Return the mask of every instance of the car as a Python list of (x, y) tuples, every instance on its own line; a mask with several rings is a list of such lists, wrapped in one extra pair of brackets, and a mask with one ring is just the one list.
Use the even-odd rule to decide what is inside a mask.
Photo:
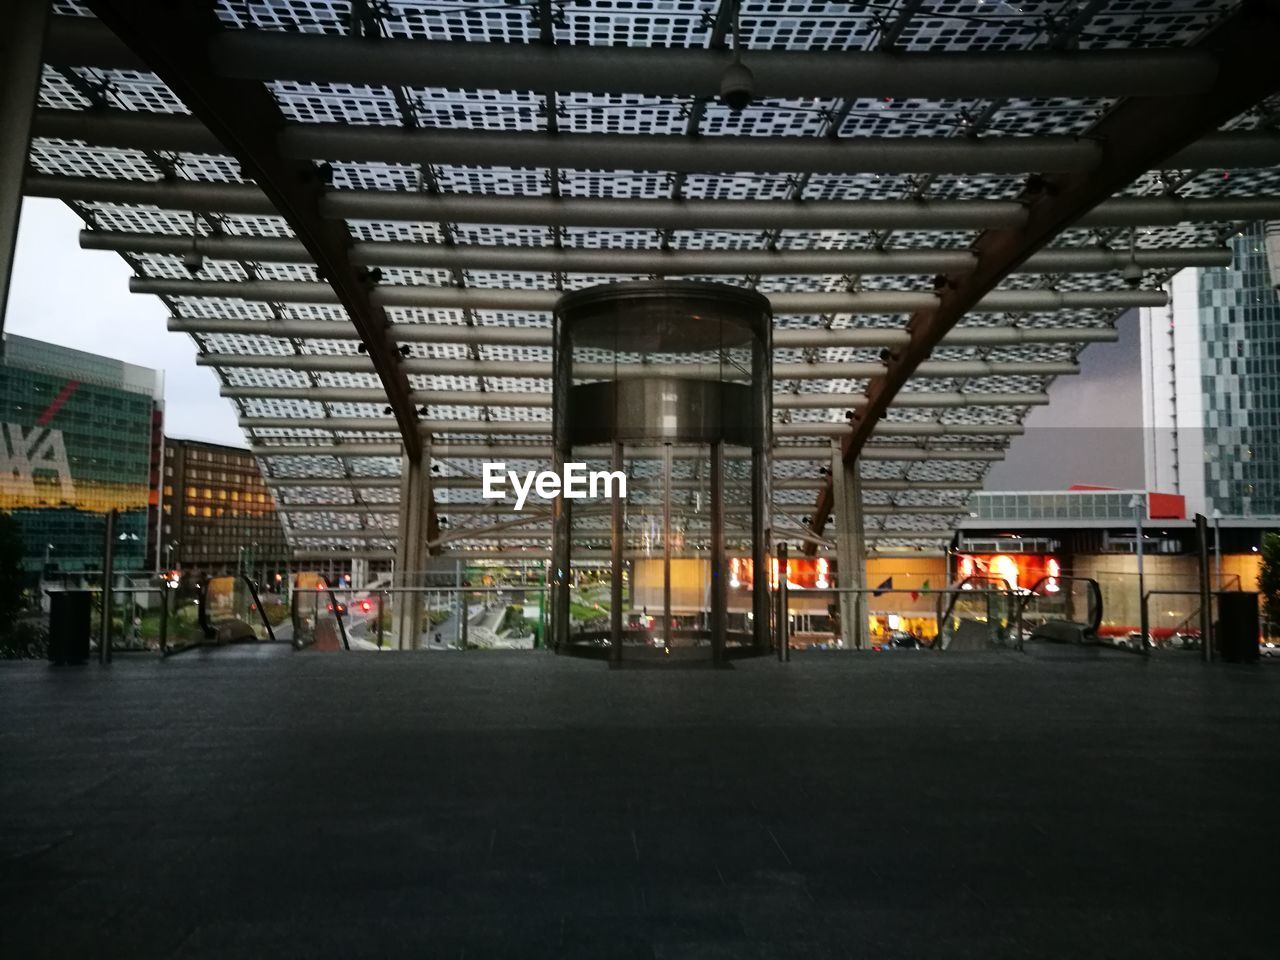
[(908, 632), (899, 630), (891, 633), (887, 639), (883, 646), (887, 648), (896, 648), (919, 649), (920, 645), (918, 638)]
[(1139, 651), (1142, 649), (1142, 634), (1138, 631), (1133, 631), (1124, 636), (1117, 635), (1112, 638), (1113, 645), (1121, 649), (1125, 649)]
[(1259, 652), (1262, 657), (1273, 657), (1280, 656), (1280, 642), (1273, 638), (1268, 638), (1259, 642)]

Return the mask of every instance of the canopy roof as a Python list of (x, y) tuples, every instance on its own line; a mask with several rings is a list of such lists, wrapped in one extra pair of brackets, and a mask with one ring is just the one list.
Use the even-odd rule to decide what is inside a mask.
[(935, 549), (949, 539), (964, 503), (1057, 376), (1074, 372), (1086, 344), (1112, 339), (1121, 312), (1165, 303), (1162, 285), (1179, 267), (1228, 263), (1225, 241), (1245, 221), (1280, 215), (1280, 140), (1275, 85), (1260, 51), (1280, 49), (1274, 5), (1202, 0), (881, 0), (741, 0), (741, 61), (755, 74), (755, 99), (735, 113), (716, 96), (733, 47), (734, 0), (388, 0), (185, 3), (57, 0), (51, 26), (26, 192), (64, 199), (86, 220), (85, 247), (119, 251), (135, 270), (134, 290), (159, 295), (221, 381), (268, 476), (297, 555), (391, 555), (402, 451), (427, 441), (435, 468), (433, 547), (475, 556), (546, 552), (550, 522), (535, 518), (517, 526), (479, 498), (480, 463), (498, 458), (523, 471), (550, 461), (550, 309), (559, 292), (621, 279), (672, 276), (734, 282), (770, 296), (775, 311), (775, 531), (824, 543), (833, 439), (860, 464), (870, 549)]

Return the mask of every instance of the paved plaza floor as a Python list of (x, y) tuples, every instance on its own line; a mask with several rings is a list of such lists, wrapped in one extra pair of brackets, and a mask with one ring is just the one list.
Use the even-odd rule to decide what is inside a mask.
[(1274, 910), (1280, 861), (1280, 671), (1101, 653), (941, 655), (908, 652), (799, 655), (787, 666), (763, 659), (719, 671), (609, 670), (604, 665), (538, 653), (210, 655), (157, 660), (119, 657), (111, 667), (0, 664), (0, 957), (60, 957), (185, 958), (628, 958), (696, 960), (791, 958), (1274, 958), (1280, 950)]

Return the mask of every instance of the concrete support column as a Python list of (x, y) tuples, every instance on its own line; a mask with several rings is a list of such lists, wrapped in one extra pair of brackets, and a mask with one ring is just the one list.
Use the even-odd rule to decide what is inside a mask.
[[(23, 176), (29, 150), (31, 126), (40, 83), (42, 57), (50, 0), (11, 0), (5, 6), (4, 30), (0, 32), (0, 131), (4, 132), (0, 140), (0, 333), (3, 333), (23, 190)], [(0, 340), (0, 354), (4, 346)]]
[[(417, 587), (422, 585), (422, 572), (426, 564), (429, 523), (429, 507), (432, 496), (430, 484), (430, 447), (425, 443), (422, 455), (416, 459), (406, 454), (402, 458), (399, 529), (399, 538), (396, 551), (393, 587)], [(397, 648), (403, 650), (416, 648), (422, 631), (422, 611), (424, 595), (420, 593), (393, 593), (393, 634)]]
[(362, 590), (369, 581), (369, 560), (360, 558), (353, 558), (351, 561), (351, 581), (350, 585), (353, 590)]
[[(834, 514), (836, 523), (836, 537), (838, 572), (838, 585), (842, 588), (866, 588), (866, 562), (862, 495), (859, 464), (845, 464), (841, 441), (833, 441), (831, 464)], [(866, 615), (866, 594), (842, 594), (840, 596), (840, 615), (843, 645), (846, 650), (863, 649)]]

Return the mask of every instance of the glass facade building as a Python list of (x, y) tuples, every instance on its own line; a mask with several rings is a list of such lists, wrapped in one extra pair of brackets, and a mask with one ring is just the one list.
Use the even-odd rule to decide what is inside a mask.
[(0, 508), (16, 518), (25, 547), (24, 571), (34, 580), (44, 568), (64, 574), (101, 569), (106, 513), (112, 509), (119, 510), (114, 567), (120, 571), (150, 569), (147, 550), (149, 514), (157, 504), (153, 470), (162, 403), (162, 376), (156, 371), (33, 340), (6, 334), (4, 355), (0, 363)]
[(1205, 485), (1207, 501), (1225, 516), (1280, 516), (1280, 297), (1271, 285), (1262, 224), (1254, 224), (1233, 240), (1233, 266), (1200, 271), (1198, 297), (1202, 343), (1201, 371), (1205, 436)]
[(162, 567), (198, 577), (240, 571), (263, 576), (286, 569), (290, 552), (271, 492), (264, 483), (256, 458), (247, 450), (197, 441), (169, 438), (165, 442), (160, 546)]
[(1280, 516), (1280, 296), (1272, 285), (1263, 224), (1253, 224), (1231, 240), (1234, 261), (1230, 267), (1183, 270), (1170, 283), (1171, 302), (1167, 308), (1142, 310), (1143, 392), (1148, 489), (1186, 495), (1188, 511), (1233, 518), (1272, 518)]

